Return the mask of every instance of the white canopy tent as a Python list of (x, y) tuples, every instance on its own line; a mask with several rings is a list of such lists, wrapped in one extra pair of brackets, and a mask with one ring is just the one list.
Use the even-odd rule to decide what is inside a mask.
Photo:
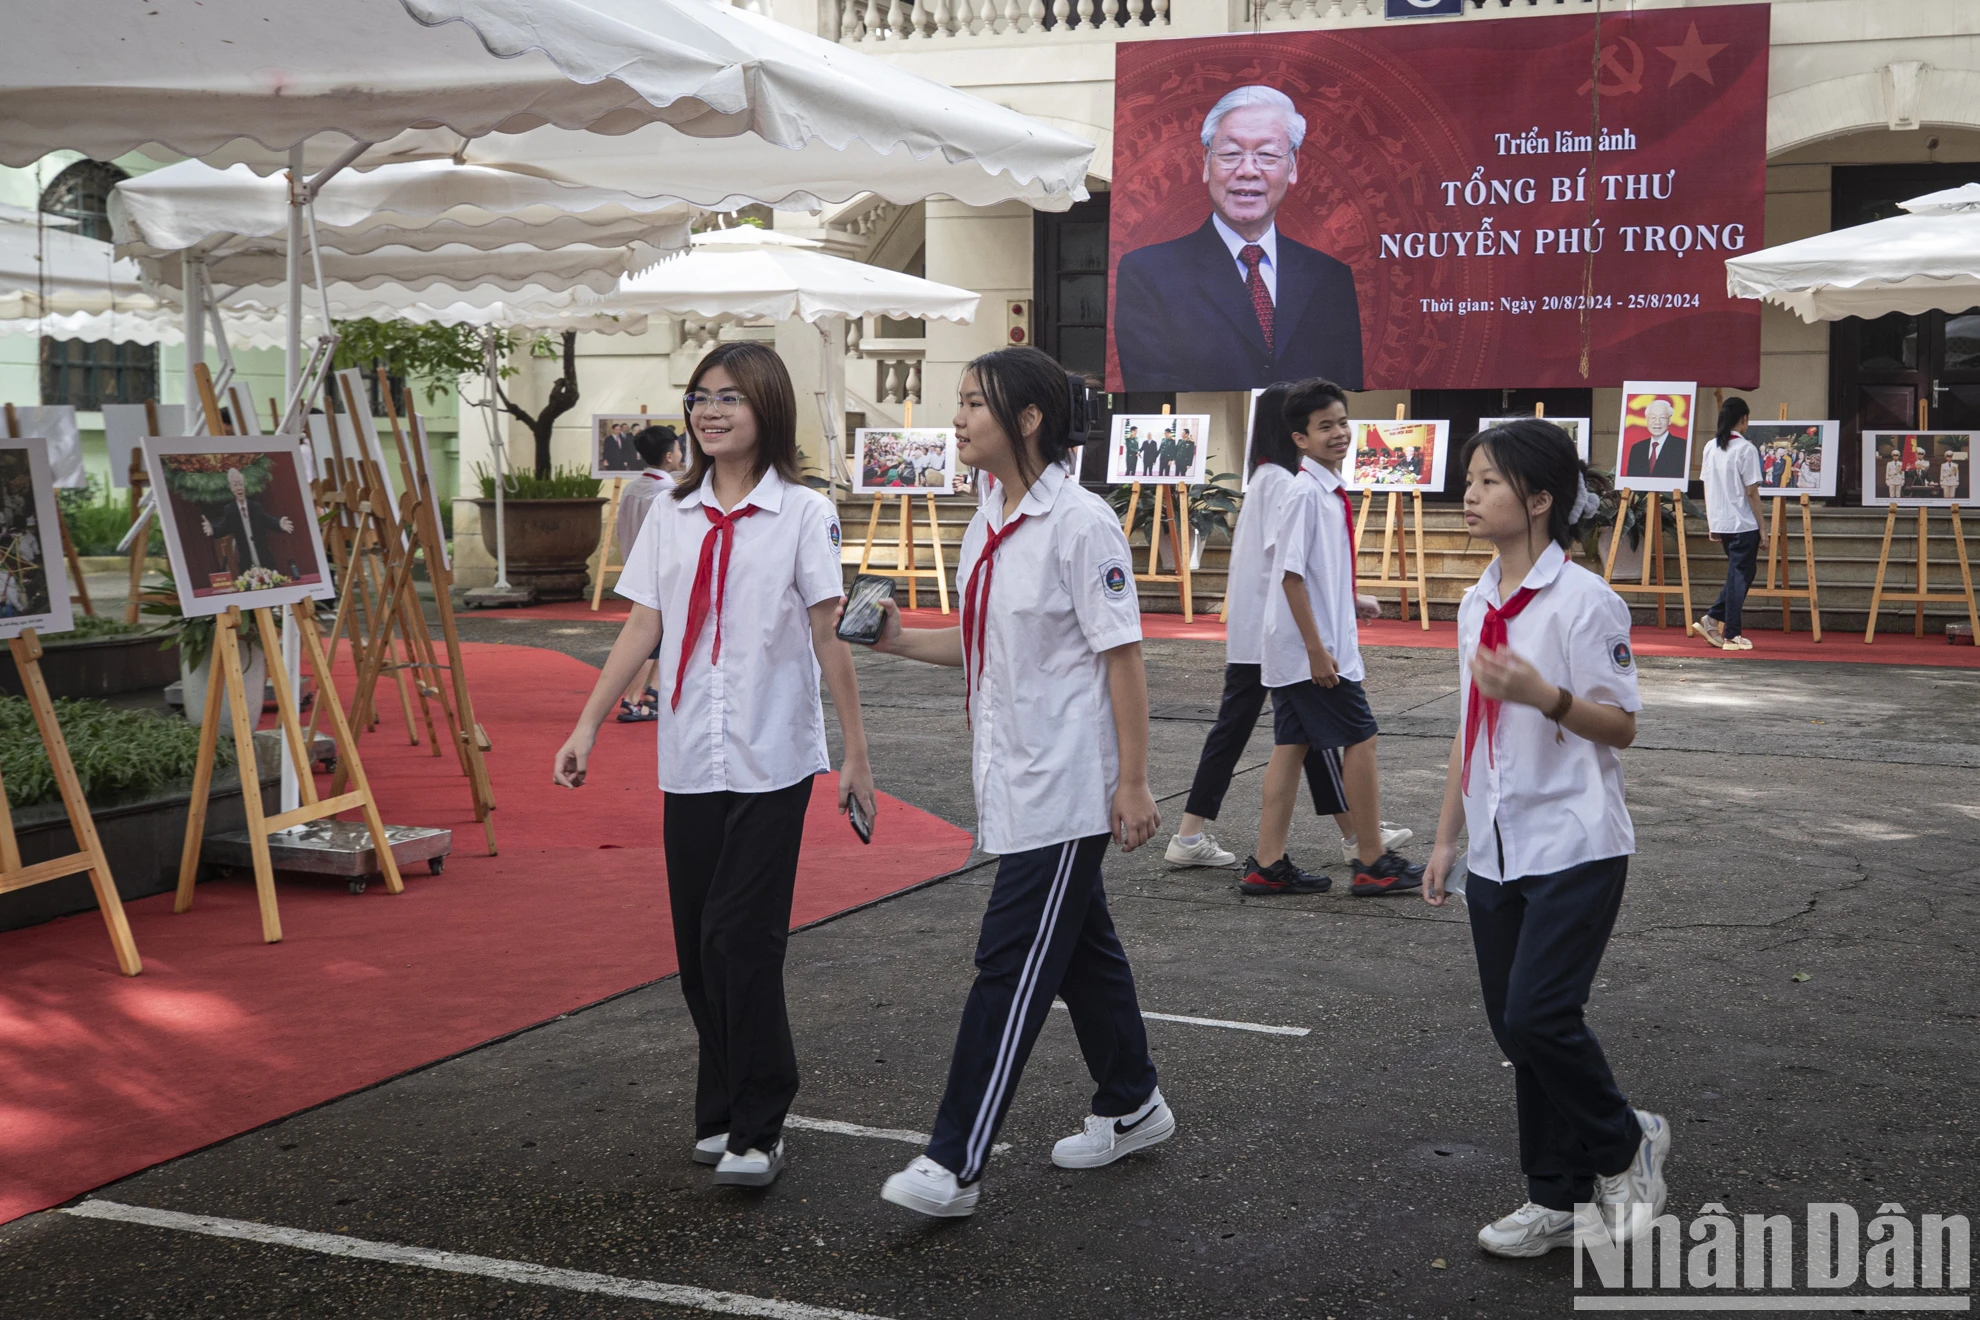
[(1932, 310), (1961, 311), (1980, 304), (1980, 182), (1911, 199), (1901, 204), (1907, 214), (1826, 233), (1727, 260), (1727, 287), (1732, 296), (1765, 300), (1790, 309), (1809, 323), (1855, 316), (1873, 318), (1892, 313), (1917, 314)]
[(60, 217), (48, 216), (49, 225), (37, 224), (35, 213), (10, 206), (0, 217), (0, 318), (15, 319), (78, 313), (98, 313), (151, 304), (141, 285), (139, 268), (133, 261), (119, 260), (110, 244), (68, 231)]

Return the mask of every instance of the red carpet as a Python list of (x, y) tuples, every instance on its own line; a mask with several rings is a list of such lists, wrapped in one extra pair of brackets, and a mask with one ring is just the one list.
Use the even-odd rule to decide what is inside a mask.
[[(605, 725), (583, 790), (573, 793), (549, 785), (550, 764), (597, 672), (557, 652), (480, 643), (466, 648), (478, 713), (491, 739), (499, 856), (487, 858), (455, 760), (406, 746), (395, 703), (360, 746), (388, 823), (452, 826), (456, 849), (440, 878), (415, 865), (399, 897), (377, 885), (354, 897), (339, 882), (300, 880), (279, 885), (285, 942), (262, 944), (249, 881), (232, 879), (201, 884), (192, 914), (173, 917), (169, 894), (127, 906), (145, 972), (135, 979), (118, 976), (100, 918), (93, 912), (0, 936), (0, 1223), (59, 1202), (139, 1169), (675, 971), (665, 893), (652, 726)], [(836, 810), (836, 786), (828, 777), (813, 792), (793, 921), (804, 925), (956, 868), (970, 853), (969, 833), (884, 796), (873, 849), (864, 848)]]

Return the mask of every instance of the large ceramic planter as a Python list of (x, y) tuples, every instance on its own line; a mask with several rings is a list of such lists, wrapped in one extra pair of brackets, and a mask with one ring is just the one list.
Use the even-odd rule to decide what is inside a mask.
[[(532, 588), (538, 601), (578, 600), (585, 597), (589, 586), (587, 564), (598, 548), (602, 525), (603, 497), (575, 499), (505, 499), (503, 504), (506, 527), (506, 554), (508, 579), (513, 586)], [(494, 556), (498, 542), (495, 500), (476, 499), (483, 543), (490, 557)]]
[[(45, 653), (41, 668), (53, 698), (97, 698), (137, 691), (162, 689), (180, 675), (177, 653), (173, 647), (160, 647), (160, 635), (123, 635), (65, 644), (61, 633), (42, 639)], [(13, 695), (23, 695), (19, 676), (12, 665), (0, 665), (0, 690)]]

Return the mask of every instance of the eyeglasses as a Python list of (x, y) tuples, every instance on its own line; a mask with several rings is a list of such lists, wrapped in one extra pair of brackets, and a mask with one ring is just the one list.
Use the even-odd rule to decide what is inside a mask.
[(1248, 163), (1257, 170), (1264, 173), (1274, 173), (1289, 161), (1290, 155), (1269, 151), (1243, 151), (1232, 149), (1225, 149), (1212, 153), (1211, 159), (1225, 172), (1233, 172), (1243, 164)]
[(747, 396), (733, 390), (726, 390), (715, 393), (696, 391), (689, 392), (683, 397), (687, 412), (693, 412), (707, 407), (719, 414), (732, 414), (747, 400)]

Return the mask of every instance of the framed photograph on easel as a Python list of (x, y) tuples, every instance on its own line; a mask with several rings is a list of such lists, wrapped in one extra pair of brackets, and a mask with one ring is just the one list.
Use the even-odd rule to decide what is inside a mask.
[(1536, 416), (1532, 414), (1523, 414), (1518, 416), (1481, 418), (1477, 428), (1482, 431), (1516, 421), (1540, 420), (1551, 424), (1565, 431), (1575, 443), (1578, 456), (1585, 463), (1590, 458), (1591, 419), (1578, 417)]
[(37, 437), (0, 438), (0, 639), (11, 639), (30, 628), (43, 635), (69, 631), (75, 625), (56, 515), (57, 501), (46, 442)]
[(142, 444), (183, 613), (188, 617), (218, 615), (237, 605), (244, 610), (335, 596), (311, 496), (302, 469), (299, 438), (294, 436), (147, 438)]
[(1838, 492), (1840, 422), (1833, 420), (1785, 420), (1776, 422), (1749, 422), (1742, 433), (1759, 451), (1762, 477), (1757, 489), (1762, 496), (1835, 496)]
[(1441, 492), (1445, 483), (1450, 423), (1446, 420), (1407, 420), (1351, 421), (1354, 443), (1342, 470), (1348, 489), (1373, 492)]
[(1616, 484), (1617, 489), (1680, 493), (1689, 485), (1696, 388), (1695, 382), (1626, 381), (1623, 389)]

